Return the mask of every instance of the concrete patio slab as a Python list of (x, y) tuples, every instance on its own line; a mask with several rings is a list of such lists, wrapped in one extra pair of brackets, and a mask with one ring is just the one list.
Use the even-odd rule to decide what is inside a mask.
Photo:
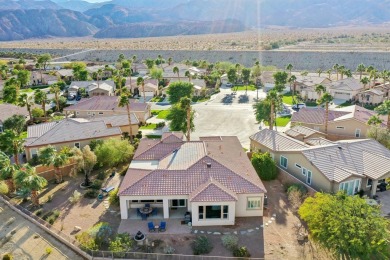
[[(191, 227), (186, 224), (182, 224), (182, 220), (178, 219), (166, 219), (160, 218), (162, 219), (138, 220), (130, 219), (122, 220), (118, 229), (118, 233), (128, 233), (131, 235), (135, 235), (139, 231), (147, 235), (158, 235), (187, 234), (191, 234)], [(156, 225), (160, 225), (161, 220), (166, 222), (166, 232), (149, 232), (148, 226), (148, 222), (152, 222)]]

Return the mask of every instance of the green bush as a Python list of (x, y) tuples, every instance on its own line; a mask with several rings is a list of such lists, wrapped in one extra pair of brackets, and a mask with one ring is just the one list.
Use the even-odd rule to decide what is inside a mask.
[(13, 255), (10, 253), (8, 253), (4, 255), (2, 259), (5, 260), (12, 260), (13, 259)]
[(205, 236), (198, 236), (192, 243), (193, 254), (196, 255), (200, 255), (210, 253), (213, 248), (213, 247), (210, 240)]
[(99, 191), (97, 190), (92, 189), (88, 189), (86, 193), (84, 195), (85, 198), (96, 199), (99, 194)]
[(108, 175), (108, 172), (107, 172), (103, 170), (102, 170), (100, 171), (99, 171), (96, 177), (98, 180), (102, 180), (102, 181), (106, 179)]
[(80, 247), (83, 249), (96, 250), (98, 249), (98, 247), (95, 241), (94, 237), (93, 237), (86, 231), (85, 231), (78, 235), (76, 235), (76, 238), (79, 243), (80, 243)]
[(115, 252), (125, 252), (130, 250), (133, 248), (135, 241), (126, 233), (122, 233), (124, 234), (117, 234), (114, 239), (110, 241), (109, 246), (109, 250)]
[(100, 190), (102, 186), (103, 182), (102, 180), (96, 179), (92, 182), (92, 183), (90, 187), (90, 189), (96, 190)]
[(271, 180), (273, 180), (277, 178), (277, 168), (275, 162), (267, 151), (266, 153), (254, 152), (251, 159), (252, 164), (260, 178), (261, 179), (266, 181)]
[(245, 246), (240, 246), (242, 247), (238, 247), (233, 250), (233, 256), (236, 257), (249, 257), (251, 256), (248, 250)]
[(135, 137), (139, 139), (143, 138), (142, 137), (142, 131), (138, 131), (138, 132)]
[(291, 193), (293, 191), (300, 191), (302, 195), (304, 195), (308, 193), (308, 189), (302, 184), (296, 183), (292, 183), (294, 184), (287, 185), (287, 194)]
[(38, 216), (42, 215), (43, 211), (42, 209), (37, 209), (39, 210), (35, 211), (35, 215)]
[(221, 237), (222, 243), (224, 247), (232, 251), (238, 247), (238, 237), (234, 235), (225, 235)]
[(50, 211), (46, 213), (43, 217), (43, 219), (49, 223), (49, 224), (53, 225), (55, 221), (56, 221), (60, 214), (60, 211), (58, 210), (53, 210), (55, 211)]
[(109, 195), (109, 203), (113, 205), (119, 206), (119, 198), (118, 193), (119, 189), (117, 187), (116, 189), (110, 192)]

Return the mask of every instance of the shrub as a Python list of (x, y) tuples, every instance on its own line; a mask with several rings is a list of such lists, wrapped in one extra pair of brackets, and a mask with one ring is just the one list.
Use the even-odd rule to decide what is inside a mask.
[(74, 194), (70, 197), (69, 196), (69, 201), (74, 204), (74, 203), (78, 203), (76, 202), (80, 201), (81, 197), (81, 193), (76, 190), (72, 193)]
[(233, 235), (225, 235), (221, 237), (222, 243), (224, 247), (232, 251), (237, 248), (238, 244), (238, 237)]
[(92, 189), (88, 189), (86, 193), (84, 195), (85, 198), (95, 199), (99, 195), (99, 191), (97, 190)]
[(264, 153), (254, 152), (256, 153), (253, 153), (251, 161), (253, 166), (261, 179), (267, 181), (276, 179), (277, 175), (277, 169), (276, 165), (274, 161), (268, 152)]
[(47, 202), (51, 202), (53, 199), (53, 195), (49, 195), (47, 201)]
[(99, 171), (96, 178), (99, 180), (103, 180), (102, 181), (106, 179), (107, 175), (108, 175), (106, 171), (100, 170), (102, 171)]
[(76, 238), (80, 244), (80, 246), (82, 249), (97, 250), (98, 248), (97, 244), (95, 243), (95, 239), (86, 231), (85, 231), (78, 235), (76, 235)]
[(173, 247), (169, 246), (168, 246), (164, 248), (164, 254), (174, 254), (175, 253), (175, 249)]
[(47, 255), (51, 254), (53, 250), (51, 247), (47, 247), (45, 250)]
[(43, 117), (44, 115), (44, 113), (42, 109), (37, 107), (35, 108), (33, 108), (32, 111), (32, 116), (35, 117)]
[(193, 242), (192, 244), (193, 254), (196, 255), (206, 254), (210, 252), (213, 248), (213, 247), (210, 240), (205, 236), (198, 236)]
[(13, 259), (13, 255), (10, 253), (5, 254), (2, 258), (4, 260), (12, 260)]
[(104, 141), (102, 140), (92, 140), (89, 145), (91, 150), (94, 151), (96, 147), (102, 144), (103, 144)]
[(242, 247), (238, 247), (233, 250), (233, 256), (236, 257), (249, 257), (251, 256), (248, 250), (245, 246), (240, 246)]
[(119, 189), (117, 187), (116, 189), (110, 192), (109, 195), (109, 203), (113, 205), (119, 206), (119, 198), (118, 193)]
[(124, 234), (117, 234), (115, 238), (109, 242), (109, 250), (115, 252), (125, 252), (131, 250), (134, 245), (134, 241), (135, 242), (127, 233), (122, 233)]
[(60, 214), (60, 211), (58, 210), (53, 210), (55, 211), (50, 211), (43, 216), (43, 219), (49, 223), (49, 224), (53, 225), (55, 221), (56, 221)]
[(102, 186), (103, 182), (102, 180), (96, 179), (92, 182), (92, 183), (90, 187), (91, 189), (96, 190), (100, 190)]
[(36, 216), (38, 216), (42, 215), (43, 211), (42, 209), (38, 209), (35, 213)]
[(94, 151), (97, 157), (97, 161), (101, 162), (105, 166), (112, 167), (124, 162), (129, 161), (132, 157), (134, 153), (134, 147), (126, 140), (120, 140), (112, 138), (107, 140), (102, 144), (96, 147), (95, 151)]
[(142, 137), (142, 131), (138, 131), (138, 132), (135, 137), (139, 139), (143, 138)]
[(307, 190), (306, 186), (305, 186), (302, 184), (296, 183), (291, 184), (287, 185), (287, 193), (289, 194), (291, 191), (296, 190), (300, 191), (303, 194), (307, 194), (308, 190)]

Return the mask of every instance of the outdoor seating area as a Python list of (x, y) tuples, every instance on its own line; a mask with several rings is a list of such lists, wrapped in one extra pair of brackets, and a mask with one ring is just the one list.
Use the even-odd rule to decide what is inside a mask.
[(165, 232), (166, 230), (166, 222), (161, 220), (160, 225), (156, 225), (152, 222), (148, 222), (148, 226), (149, 232)]
[(153, 216), (157, 216), (158, 210), (157, 208), (153, 208), (149, 205), (151, 204), (145, 204), (145, 206), (141, 208), (137, 208), (136, 210), (137, 212), (137, 216), (141, 217), (142, 220), (147, 220), (148, 217)]

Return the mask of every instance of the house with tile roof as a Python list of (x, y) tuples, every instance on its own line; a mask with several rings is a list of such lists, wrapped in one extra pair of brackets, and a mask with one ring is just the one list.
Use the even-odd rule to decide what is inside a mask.
[[(68, 115), (71, 115), (77, 118), (85, 118), (102, 117), (116, 115), (120, 115), (127, 114), (127, 108), (118, 106), (118, 96), (95, 96), (90, 98), (84, 99), (77, 103), (68, 107), (64, 108), (64, 112)], [(138, 100), (130, 99), (130, 111), (136, 115), (137, 119), (141, 122), (145, 122), (151, 115), (151, 109), (149, 104), (141, 102), (138, 102)]]
[(326, 77), (320, 77), (312, 75), (308, 76), (304, 76), (295, 74), (296, 78), (296, 87), (295, 85), (296, 91), (298, 91), (299, 92), (301, 97), (306, 100), (307, 99), (314, 100), (318, 99), (318, 94), (315, 89), (316, 86), (320, 84), (323, 85), (328, 84), (332, 81)]
[(27, 131), (27, 137), (24, 144), (27, 160), (32, 159), (33, 155), (38, 155), (40, 149), (50, 145), (55, 147), (59, 151), (65, 146), (72, 148), (73, 147), (83, 148), (84, 146), (89, 145), (92, 140), (102, 140), (112, 138), (116, 138), (120, 139), (122, 136), (122, 132), (119, 126), (108, 127), (104, 121), (105, 120), (97, 121), (90, 121), (86, 119), (66, 119), (59, 121), (51, 122), (28, 126)]
[(309, 145), (278, 132), (267, 129), (264, 129), (250, 137), (251, 145), (251, 151), (269, 152), (275, 161), (279, 169), (287, 173), (309, 186), (318, 191), (331, 192), (336, 192), (340, 190), (345, 190), (347, 194), (352, 195), (361, 190), (372, 196), (375, 195), (376, 189), (371, 189), (371, 186), (376, 187), (377, 183), (386, 178), (390, 177), (390, 150), (380, 144), (376, 141), (371, 139), (347, 140), (332, 142), (328, 141), (324, 142), (313, 143)]
[(13, 104), (3, 103), (4, 104), (0, 104), (0, 133), (1, 133), (5, 130), (3, 126), (3, 122), (14, 115), (21, 115), (25, 117), (26, 119), (29, 118), (29, 114), (26, 108), (14, 105)]
[(360, 104), (364, 104), (375, 105), (381, 104), (387, 97), (385, 96), (385, 92), (378, 88), (373, 88), (360, 92), (358, 95), (358, 99)]
[(140, 218), (137, 214), (138, 209), (144, 207), (145, 203), (149, 203), (161, 218), (178, 218), (183, 219), (186, 212), (190, 212), (193, 226), (234, 225), (236, 217), (263, 216), (264, 195), (266, 190), (243, 149), (237, 137), (227, 136), (201, 137), (199, 141), (183, 141), (183, 134), (177, 132), (163, 133), (161, 140), (142, 139), (126, 174), (120, 186), (119, 191), (121, 214), (121, 219), (133, 219)]
[[(338, 140), (356, 138), (367, 138), (367, 132), (370, 127), (367, 123), (370, 117), (378, 113), (356, 105), (350, 106), (329, 110), (327, 139), (332, 140)], [(291, 121), (291, 126), (300, 125), (324, 133), (325, 129), (325, 121), (326, 113), (324, 108), (318, 107), (314, 108), (302, 108), (297, 112), (292, 114)], [(387, 116), (380, 116), (383, 121), (381, 126), (386, 128), (387, 120)]]
[(364, 87), (362, 83), (357, 79), (350, 77), (352, 78), (347, 78), (336, 81), (331, 81), (333, 82), (323, 85), (325, 86), (327, 91), (331, 94), (334, 99), (347, 100), (355, 100), (357, 97), (358, 93), (362, 91)]
[(325, 134), (319, 131), (317, 131), (311, 128), (306, 127), (301, 125), (297, 125), (285, 131), (285, 134), (295, 139), (305, 142), (305, 140), (311, 139), (314, 138), (325, 138), (326, 136)]
[(145, 97), (148, 98), (152, 98), (155, 96), (159, 95), (159, 93), (158, 80), (149, 78), (145, 78), (144, 81), (144, 87), (140, 86), (137, 85), (137, 78), (134, 79), (132, 79), (131, 83), (131, 85), (129, 81), (126, 81), (129, 83), (127, 84), (131, 86), (131, 92), (135, 95), (143, 96), (143, 90), (145, 93)]

